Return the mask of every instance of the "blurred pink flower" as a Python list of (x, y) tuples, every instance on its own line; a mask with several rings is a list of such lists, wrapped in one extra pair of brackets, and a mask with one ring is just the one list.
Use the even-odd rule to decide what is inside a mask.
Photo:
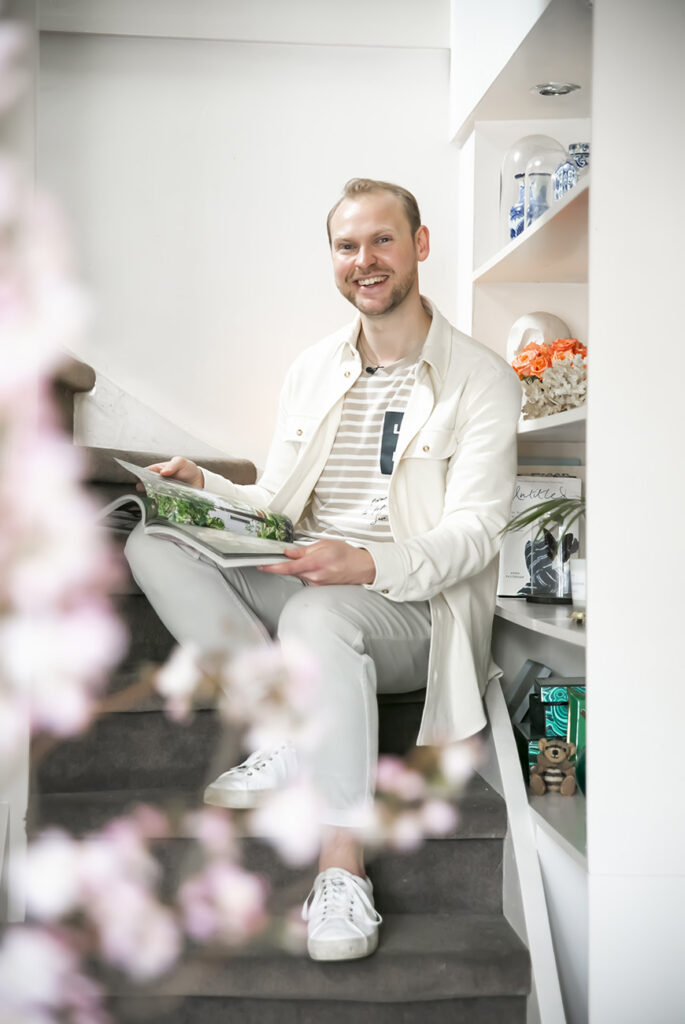
[(132, 823), (143, 841), (154, 839), (168, 838), (170, 834), (170, 826), (168, 818), (160, 808), (145, 804), (137, 804), (128, 815), (128, 820)]
[(149, 888), (157, 883), (161, 872), (159, 863), (147, 847), (136, 819), (118, 818), (109, 822), (101, 832), (87, 836), (81, 843), (80, 868), (85, 903), (92, 906), (100, 897), (103, 891), (114, 887), (121, 882), (132, 882)]
[(213, 860), (203, 871), (184, 882), (179, 891), (179, 900), (188, 934), (197, 941), (219, 941), (229, 945), (234, 945), (243, 942), (260, 931), (266, 923), (265, 903), (266, 885), (263, 879), (226, 860)]
[(394, 849), (402, 851), (408, 851), (418, 848), (424, 840), (424, 832), (422, 820), (418, 812), (412, 811), (405, 811), (392, 820), (388, 827), (386, 836), (388, 844)]
[(400, 757), (387, 755), (379, 758), (378, 763), (376, 785), (378, 791), (390, 793), (407, 802), (418, 800), (424, 797), (426, 790), (426, 781), (418, 771), (409, 768)]
[(456, 808), (451, 804), (443, 800), (432, 799), (425, 802), (419, 813), (422, 829), (426, 835), (435, 837), (444, 836), (453, 831), (459, 819)]
[(107, 1024), (109, 1018), (102, 1007), (102, 992), (98, 985), (79, 971), (79, 957), (63, 933), (25, 925), (10, 927), (5, 934), (0, 951), (0, 991), (2, 995), (0, 1006), (0, 1024), (53, 1024), (58, 1020), (72, 1021), (76, 1024)]
[(226, 811), (209, 807), (191, 812), (184, 817), (184, 826), (189, 835), (198, 841), (208, 854), (217, 856), (221, 855), (230, 856), (235, 855), (235, 831), (232, 820)]
[(145, 887), (132, 880), (119, 878), (107, 885), (89, 905), (88, 912), (98, 931), (99, 946), (104, 957), (113, 965), (125, 971), (132, 978), (142, 981), (161, 975), (170, 969), (179, 956), (181, 949), (180, 933), (174, 916), (170, 909), (160, 904), (146, 891)]
[(154, 679), (155, 688), (165, 699), (165, 710), (173, 720), (180, 721), (187, 717), (192, 708), (194, 694), (203, 679), (203, 674), (199, 662), (200, 652), (196, 645), (188, 643), (176, 647), (167, 661), (156, 673)]
[(440, 749), (440, 769), (448, 784), (460, 790), (473, 773), (478, 753), (478, 746), (471, 740), (447, 745)]
[(122, 625), (110, 612), (107, 606), (95, 600), (85, 601), (69, 609), (54, 609), (52, 613), (8, 615), (0, 622), (0, 666), (6, 689), (13, 693), (18, 703), (28, 708), (32, 727), (63, 735), (75, 734), (88, 724), (94, 711), (94, 703), (106, 683), (107, 671), (120, 656), (125, 646), (125, 633)]
[(249, 827), (251, 834), (264, 838), (272, 845), (287, 864), (296, 865), (310, 863), (318, 855), (321, 838), (321, 801), (313, 785), (304, 776), (297, 783), (272, 793), (250, 816)]
[(322, 733), (323, 724), (312, 711), (317, 707), (316, 696), (319, 684), (319, 672), (314, 660), (304, 647), (293, 641), (284, 646), (277, 643), (267, 644), (244, 650), (226, 663), (222, 681), (223, 694), (220, 707), (223, 715), (231, 722), (247, 725), (246, 744), (256, 749), (274, 748), (288, 738), (302, 749), (311, 749)]
[(75, 911), (80, 905), (82, 893), (80, 873), (80, 845), (62, 830), (54, 828), (46, 831), (29, 845), (24, 868), (24, 875), (27, 909), (30, 915), (42, 921), (52, 922)]

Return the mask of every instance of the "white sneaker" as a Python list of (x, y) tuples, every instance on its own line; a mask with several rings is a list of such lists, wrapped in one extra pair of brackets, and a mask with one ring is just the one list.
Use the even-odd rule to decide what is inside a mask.
[(288, 743), (273, 751), (257, 751), (252, 754), (241, 764), (223, 773), (204, 790), (204, 802), (219, 807), (238, 809), (249, 809), (257, 807), (263, 797), (269, 793), (286, 785), (297, 772), (297, 759), (295, 749)]
[(329, 868), (317, 876), (312, 889), (302, 909), (302, 917), (308, 924), (308, 951), (313, 960), (345, 960), (363, 957), (373, 953), (378, 944), (379, 925), (383, 921), (373, 905), (373, 887), (369, 879), (363, 879), (341, 868)]

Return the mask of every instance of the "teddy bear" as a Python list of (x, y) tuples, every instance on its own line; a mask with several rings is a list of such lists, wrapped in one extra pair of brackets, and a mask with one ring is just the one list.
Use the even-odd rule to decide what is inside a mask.
[(576, 745), (558, 737), (539, 739), (539, 752), (536, 765), (531, 768), (530, 783), (530, 788), (535, 795), (542, 795), (547, 792), (559, 792), (565, 796), (573, 795), (576, 789), (576, 766), (570, 760), (576, 752)]

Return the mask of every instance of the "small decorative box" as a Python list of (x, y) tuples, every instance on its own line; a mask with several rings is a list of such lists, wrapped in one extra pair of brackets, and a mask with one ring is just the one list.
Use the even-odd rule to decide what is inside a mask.
[(551, 676), (543, 679), (536, 679), (534, 686), (535, 695), (541, 703), (548, 704), (568, 703), (568, 691), (570, 687), (585, 691), (585, 677), (569, 677)]
[(578, 755), (586, 746), (586, 695), (584, 687), (570, 687), (569, 695), (567, 739), (576, 745)]
[(567, 702), (561, 703), (543, 703), (536, 695), (531, 694), (529, 701), (529, 721), (533, 732), (546, 737), (561, 737), (566, 738), (568, 726), (568, 716), (569, 706)]

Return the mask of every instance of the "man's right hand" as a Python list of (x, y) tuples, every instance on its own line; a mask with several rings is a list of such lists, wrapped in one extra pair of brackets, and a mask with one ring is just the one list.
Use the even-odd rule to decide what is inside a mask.
[(163, 477), (170, 478), (197, 488), (204, 488), (204, 476), (202, 470), (191, 460), (178, 456), (174, 456), (168, 461), (162, 462), (148, 466), (148, 470), (158, 473)]

